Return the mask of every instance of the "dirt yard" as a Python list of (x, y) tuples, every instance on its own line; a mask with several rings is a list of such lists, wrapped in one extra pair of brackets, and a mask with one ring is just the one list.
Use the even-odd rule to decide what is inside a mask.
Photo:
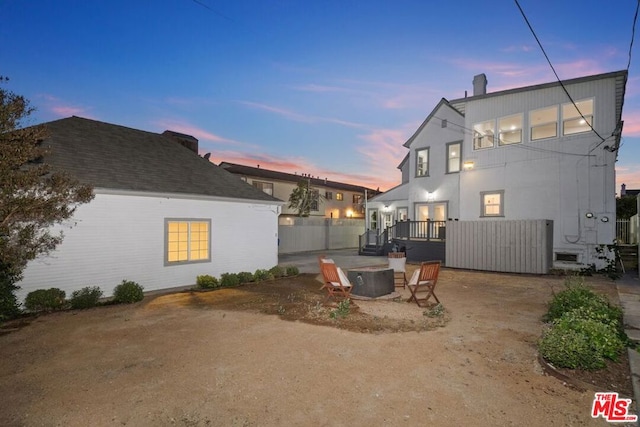
[[(562, 290), (562, 278), (479, 273), (444, 269), (441, 273), (437, 293), (446, 310), (443, 316), (428, 317), (416, 304), (395, 300), (357, 301), (346, 318), (330, 318), (335, 306), (323, 306), (319, 284), (312, 275), (207, 292), (184, 292), (147, 297), (135, 305), (99, 307), (91, 310), (62, 312), (31, 319), (23, 325), (4, 325), (0, 339), (0, 425), (5, 426), (377, 426), (520, 426), (563, 426), (608, 425), (602, 418), (592, 420), (590, 413), (595, 389), (633, 396), (626, 357), (602, 374), (573, 374), (582, 381), (596, 381), (591, 389), (575, 389), (556, 377), (545, 374), (534, 346), (544, 328), (540, 320), (553, 289)], [(589, 278), (588, 283), (616, 302), (615, 285), (603, 278)], [(409, 291), (401, 291), (401, 299), (406, 300)]]

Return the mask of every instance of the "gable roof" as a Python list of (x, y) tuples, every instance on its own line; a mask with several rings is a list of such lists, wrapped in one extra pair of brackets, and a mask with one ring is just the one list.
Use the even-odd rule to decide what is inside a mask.
[(192, 195), (254, 200), (279, 203), (279, 200), (250, 185), (207, 160), (200, 157), (193, 151), (172, 139), (170, 135), (163, 135), (74, 116), (69, 118), (43, 123), (49, 136), (41, 143), (51, 151), (44, 161), (56, 169), (67, 171), (83, 183), (91, 185), (95, 188), (160, 193), (176, 193)]
[(258, 167), (254, 167), (226, 162), (222, 162), (218, 165), (231, 173), (235, 174), (274, 180), (296, 183), (303, 179), (310, 179), (310, 183), (315, 186), (319, 186), (358, 193), (364, 193), (365, 188), (369, 194), (377, 194), (379, 191), (365, 187), (318, 178), (307, 176), (275, 171)]
[(464, 117), (462, 113), (456, 109), (443, 97), (436, 106), (423, 122), (414, 133), (402, 146), (409, 148), (411, 144), (420, 133), (426, 126), (430, 120), (434, 117), (436, 112), (444, 105), (448, 106), (453, 111), (457, 113), (461, 116)]

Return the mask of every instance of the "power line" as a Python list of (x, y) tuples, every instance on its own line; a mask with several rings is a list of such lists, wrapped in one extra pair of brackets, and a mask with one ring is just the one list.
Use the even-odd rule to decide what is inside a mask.
[(635, 29), (638, 16), (638, 14), (640, 7), (640, 0), (638, 0), (637, 3), (636, 9), (633, 21), (631, 39), (629, 49), (628, 57), (627, 72), (629, 71), (631, 62), (632, 55), (632, 51), (635, 35)]
[(567, 96), (574, 106), (576, 110), (589, 126), (594, 133), (599, 137), (601, 141), (598, 146), (606, 141), (593, 127), (590, 122), (586, 119), (578, 107), (559, 77), (547, 54), (542, 45), (533, 28), (520, 5), (518, 0), (514, 0), (524, 19), (540, 48), (545, 57), (557, 80)]

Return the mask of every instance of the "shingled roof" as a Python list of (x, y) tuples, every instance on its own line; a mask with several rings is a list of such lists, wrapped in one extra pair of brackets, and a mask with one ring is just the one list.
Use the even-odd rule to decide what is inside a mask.
[(338, 182), (311, 176), (293, 174), (265, 169), (260, 167), (254, 167), (227, 162), (221, 162), (219, 166), (234, 174), (245, 176), (296, 183), (303, 179), (309, 179), (311, 184), (317, 186), (358, 193), (363, 193), (366, 189), (369, 195), (378, 194), (380, 191), (361, 186)]
[(169, 136), (73, 116), (65, 119), (44, 123), (49, 135), (43, 142), (43, 146), (51, 148), (51, 154), (44, 160), (53, 167), (64, 170), (72, 174), (80, 181), (91, 185), (95, 188), (160, 193), (177, 193), (192, 195), (279, 202), (279, 200), (244, 182), (238, 177), (215, 165), (174, 140)]

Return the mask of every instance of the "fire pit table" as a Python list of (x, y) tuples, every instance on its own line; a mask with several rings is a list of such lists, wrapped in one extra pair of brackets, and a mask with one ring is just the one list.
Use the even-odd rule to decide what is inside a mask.
[(351, 294), (357, 296), (376, 298), (377, 297), (390, 294), (395, 291), (394, 280), (394, 273), (393, 269), (382, 267), (361, 267), (348, 270), (347, 276), (353, 287)]

